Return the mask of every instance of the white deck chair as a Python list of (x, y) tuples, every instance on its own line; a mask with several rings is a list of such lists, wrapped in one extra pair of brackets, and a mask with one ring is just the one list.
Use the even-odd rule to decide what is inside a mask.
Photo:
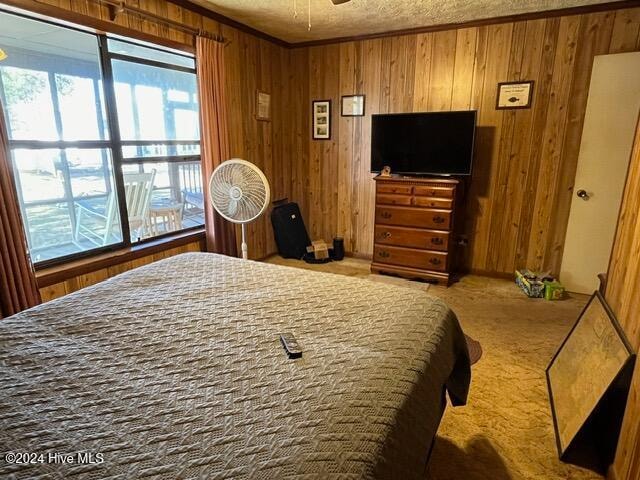
[[(104, 246), (112, 242), (112, 237), (119, 230), (117, 198), (115, 192), (111, 192), (107, 200), (105, 211), (100, 211), (81, 201), (76, 202), (77, 210), (74, 237), (75, 242), (79, 242), (81, 237), (98, 246)], [(156, 171), (155, 169), (148, 173), (124, 174), (124, 188), (131, 236), (133, 240), (144, 238), (148, 220), (151, 198)], [(104, 224), (104, 230), (101, 232), (95, 228), (97, 222)], [(91, 221), (91, 227), (82, 221)]]

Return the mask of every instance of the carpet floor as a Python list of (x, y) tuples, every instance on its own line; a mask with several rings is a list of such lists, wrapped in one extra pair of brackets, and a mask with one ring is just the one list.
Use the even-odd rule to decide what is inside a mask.
[(384, 276), (369, 274), (369, 261), (347, 258), (342, 262), (314, 265), (275, 256), (267, 262), (400, 284), (426, 291), (445, 300), (456, 313), (465, 332), (481, 343), (483, 352), (479, 362), (472, 367), (472, 381), (468, 404), (463, 407), (447, 408), (439, 430), (429, 468), (429, 479), (434, 480), (496, 480), (545, 479), (589, 480), (603, 478), (595, 473), (558, 461), (545, 377), (545, 368), (588, 300), (588, 296), (574, 295), (562, 301), (551, 302), (526, 298), (511, 281), (467, 275), (449, 288)]

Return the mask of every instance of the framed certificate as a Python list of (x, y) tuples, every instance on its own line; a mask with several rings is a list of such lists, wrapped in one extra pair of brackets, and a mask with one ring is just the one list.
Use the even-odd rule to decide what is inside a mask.
[(365, 100), (364, 95), (351, 95), (347, 96), (341, 96), (341, 116), (364, 116)]
[(496, 105), (496, 109), (515, 109), (530, 108), (532, 101), (533, 86), (535, 82), (531, 81), (523, 81), (518, 82), (504, 82), (498, 83), (498, 87)]

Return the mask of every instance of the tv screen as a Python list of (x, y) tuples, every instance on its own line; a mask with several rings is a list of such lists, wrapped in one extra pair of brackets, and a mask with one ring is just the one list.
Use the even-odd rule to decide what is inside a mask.
[(392, 173), (407, 174), (458, 175), (469, 175), (471, 171), (476, 117), (476, 111), (456, 111), (452, 112), (434, 112), (391, 114), (376, 114), (372, 115), (371, 172), (380, 172), (384, 166), (389, 166)]

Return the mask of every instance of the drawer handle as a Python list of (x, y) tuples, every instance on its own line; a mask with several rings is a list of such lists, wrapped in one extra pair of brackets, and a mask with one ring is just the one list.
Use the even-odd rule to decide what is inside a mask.
[(434, 223), (440, 224), (445, 222), (445, 218), (438, 215), (434, 217), (433, 218)]
[(392, 213), (391, 213), (387, 211), (383, 211), (381, 214), (382, 219), (383, 218), (388, 219), (392, 217)]
[(430, 258), (429, 261), (430, 264), (435, 265), (440, 265), (442, 263), (440, 259), (436, 258)]
[(378, 255), (383, 258), (387, 258), (391, 255), (388, 252), (384, 251), (379, 251)]
[(443, 239), (438, 237), (434, 237), (432, 238), (431, 239), (431, 243), (435, 245), (443, 245)]

